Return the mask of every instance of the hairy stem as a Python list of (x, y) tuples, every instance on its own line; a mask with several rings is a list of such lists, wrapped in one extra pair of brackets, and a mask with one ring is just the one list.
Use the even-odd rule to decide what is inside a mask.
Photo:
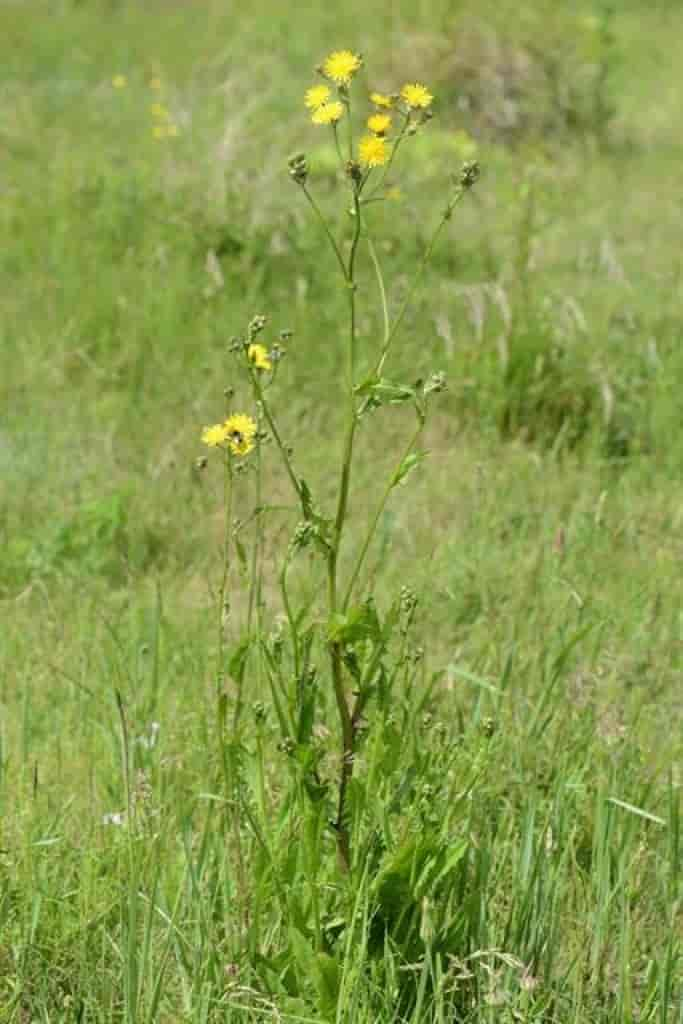
[[(356, 307), (355, 262), (361, 231), (361, 216), (358, 192), (354, 189), (353, 197), (355, 220), (347, 273), (349, 292), (348, 386), (349, 400), (349, 417), (342, 458), (337, 511), (335, 519), (333, 543), (328, 558), (328, 600), (330, 619), (337, 610), (337, 566), (347, 511), (357, 414), (354, 388), (356, 332)], [(330, 653), (333, 684), (342, 733), (342, 758), (339, 783), (337, 815), (334, 824), (337, 837), (337, 848), (340, 867), (345, 872), (350, 871), (351, 855), (349, 831), (345, 819), (345, 802), (347, 789), (353, 770), (355, 735), (350, 708), (344, 689), (341, 643), (333, 642), (330, 646)]]

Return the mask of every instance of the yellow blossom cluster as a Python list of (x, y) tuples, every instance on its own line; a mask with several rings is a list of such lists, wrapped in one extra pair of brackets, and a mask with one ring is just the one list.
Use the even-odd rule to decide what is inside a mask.
[[(406, 128), (421, 124), (429, 115), (427, 112), (433, 103), (433, 97), (425, 85), (415, 82), (404, 84), (399, 93), (387, 94), (377, 91), (371, 92), (369, 98), (375, 110), (367, 119), (366, 126), (369, 133), (363, 136), (359, 142), (357, 160), (361, 167), (370, 169), (384, 165), (389, 161), (392, 150), (392, 142), (389, 137), (393, 124), (393, 110), (404, 119), (395, 142), (405, 133)], [(336, 129), (336, 125), (350, 108), (349, 89), (353, 78), (363, 65), (362, 57), (350, 50), (340, 50), (331, 52), (317, 68), (327, 82), (311, 86), (305, 93), (304, 103), (310, 112), (312, 123), (320, 126), (331, 125)], [(337, 97), (332, 91), (336, 88)]]
[(204, 428), (201, 437), (202, 442), (209, 447), (226, 447), (234, 456), (245, 456), (253, 449), (257, 428), (255, 421), (248, 414), (236, 413), (228, 417), (224, 422)]

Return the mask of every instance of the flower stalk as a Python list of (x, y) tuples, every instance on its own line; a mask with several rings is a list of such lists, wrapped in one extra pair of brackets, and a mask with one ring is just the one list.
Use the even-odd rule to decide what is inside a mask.
[[(317, 69), (325, 81), (309, 87), (303, 99), (315, 129), (328, 128), (350, 198), (350, 231), (339, 241), (311, 188), (308, 158), (300, 152), (289, 160), (289, 177), (299, 186), (332, 251), (347, 297), (347, 326), (345, 332), (344, 423), (333, 512), (327, 517), (314, 505), (307, 483), (296, 473), (269, 397), (284, 350), (277, 345), (269, 349), (257, 339), (266, 329), (266, 317), (254, 316), (243, 339), (233, 339), (231, 350), (245, 368), (257, 417), (235, 412), (223, 422), (204, 429), (202, 439), (208, 447), (221, 449), (224, 457), (224, 555), (219, 597), (219, 671), (218, 718), (226, 785), (231, 808), (239, 805), (239, 765), (233, 755), (242, 706), (242, 666), (232, 737), (227, 736), (226, 695), (222, 679), (232, 543), (251, 579), (246, 609), (247, 651), (254, 640), (257, 648), (256, 683), (259, 691), (268, 684), (282, 735), (281, 749), (290, 760), (302, 808), (312, 802), (318, 837), (322, 821), (320, 798), (334, 805), (330, 825), (335, 835), (338, 866), (343, 875), (353, 875), (352, 825), (347, 805), (364, 715), (388, 645), (370, 594), (357, 609), (351, 606), (390, 495), (421, 457), (416, 450), (425, 422), (428, 394), (444, 389), (443, 375), (433, 373), (426, 384), (402, 384), (383, 379), (384, 370), (404, 319), (414, 299), (444, 227), (478, 175), (477, 164), (466, 164), (456, 179), (442, 215), (428, 241), (406, 293), (393, 319), (390, 310), (390, 287), (371, 231), (369, 205), (389, 196), (384, 187), (389, 173), (431, 116), (432, 94), (422, 83), (407, 83), (396, 94), (371, 93), (374, 112), (365, 118), (363, 135), (356, 141), (352, 122), (357, 108), (350, 95), (363, 58), (347, 49), (331, 53)], [(340, 579), (341, 555), (347, 540), (358, 433), (363, 419), (384, 403), (412, 401), (418, 418), (397, 466), (384, 487), (367, 528), (351, 558), (348, 579)], [(301, 625), (309, 609), (298, 609), (288, 574), (297, 553), (310, 544), (323, 556), (326, 629), (325, 652), (337, 716), (340, 762), (331, 779), (321, 778), (312, 734), (318, 672), (311, 663), (312, 638), (320, 617), (306, 628)], [(264, 523), (263, 489), (265, 452), (261, 443), (272, 439), (302, 515), (277, 573), (285, 625), (274, 642), (266, 641), (263, 621)], [(368, 379), (359, 384), (358, 317), (360, 286), (359, 255), (366, 245), (379, 295), (382, 329)], [(255, 471), (253, 548), (248, 560), (231, 523), (237, 471)], [(269, 804), (264, 787), (258, 792), (263, 817)], [(317, 891), (314, 898), (317, 935), (321, 939)], [(232, 820), (234, 842), (239, 843), (239, 830)], [(242, 846), (235, 852), (242, 871)]]

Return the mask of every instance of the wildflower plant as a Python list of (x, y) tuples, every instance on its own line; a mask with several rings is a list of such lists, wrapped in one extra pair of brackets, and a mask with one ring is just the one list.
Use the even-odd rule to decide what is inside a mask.
[[(411, 651), (407, 638), (415, 618), (415, 598), (405, 590), (382, 615), (366, 572), (368, 555), (390, 497), (425, 456), (420, 441), (433, 397), (446, 388), (443, 374), (435, 372), (417, 381), (397, 381), (389, 376), (389, 361), (402, 323), (418, 289), (440, 235), (457, 206), (478, 178), (478, 164), (468, 162), (444, 184), (444, 194), (432, 233), (401, 302), (392, 310), (391, 291), (373, 231), (371, 205), (391, 198), (397, 187), (387, 179), (415, 135), (429, 127), (434, 99), (425, 84), (408, 82), (394, 93), (365, 92), (359, 80), (364, 59), (348, 49), (331, 53), (317, 68), (321, 80), (308, 88), (302, 99), (313, 127), (330, 132), (338, 156), (343, 208), (349, 212), (345, 237), (338, 237), (314, 196), (314, 175), (303, 152), (289, 159), (289, 173), (327, 238), (347, 304), (344, 404), (346, 411), (333, 507), (322, 509), (315, 500), (281, 428), (277, 381), (281, 361), (288, 347), (288, 331), (274, 340), (266, 317), (258, 314), (228, 346), (252, 395), (248, 407), (229, 411), (225, 420), (204, 429), (201, 440), (222, 458), (225, 477), (225, 525), (222, 580), (218, 604), (218, 695), (221, 753), (227, 787), (239, 786), (241, 729), (245, 698), (267, 688), (280, 735), (280, 748), (313, 819), (317, 848), (333, 836), (341, 877), (361, 877), (364, 869), (349, 793), (367, 725), (390, 705), (390, 691), (405, 673), (415, 672), (422, 655)], [(399, 404), (410, 410), (413, 426), (359, 542), (351, 542), (348, 526), (359, 427), (382, 406)], [(275, 632), (264, 614), (264, 527), (270, 511), (263, 494), (265, 455), (280, 459), (300, 517), (277, 569), (282, 615)], [(362, 361), (373, 368), (360, 377), (358, 320), (361, 300), (358, 260), (361, 252), (368, 254), (381, 309), (382, 332)], [(309, 551), (324, 583), (324, 606), (297, 606), (289, 584), (289, 570), (303, 551)], [(328, 699), (336, 709), (337, 735), (329, 737), (318, 716)], [(239, 634), (234, 600), (240, 573), (245, 597), (244, 626)], [(248, 478), (253, 480), (253, 505), (242, 520), (233, 518), (237, 503), (248, 503)], [(238, 849), (242, 839), (237, 819), (231, 833)], [(228, 718), (228, 678), (231, 682), (232, 716)], [(229, 797), (232, 808), (239, 803), (233, 790)], [(328, 743), (339, 744), (336, 757)], [(251, 533), (251, 552), (244, 538)]]

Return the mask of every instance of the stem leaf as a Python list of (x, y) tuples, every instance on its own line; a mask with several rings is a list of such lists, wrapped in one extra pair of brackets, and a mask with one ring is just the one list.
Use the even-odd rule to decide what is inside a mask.
[(355, 388), (359, 397), (365, 398), (364, 409), (375, 408), (382, 405), (399, 404), (416, 399), (416, 391), (414, 387), (372, 375)]
[(407, 455), (402, 461), (393, 477), (391, 484), (392, 489), (403, 483), (411, 472), (426, 458), (429, 453), (425, 450), (420, 452), (413, 452)]

